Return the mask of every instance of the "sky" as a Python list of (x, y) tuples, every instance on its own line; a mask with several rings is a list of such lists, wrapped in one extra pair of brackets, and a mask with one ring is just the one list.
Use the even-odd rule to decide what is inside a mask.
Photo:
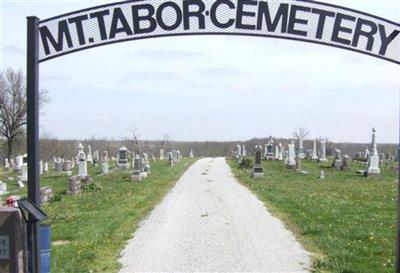
[[(40, 88), (48, 91), (50, 102), (43, 107), (40, 122), (40, 134), (65, 139), (106, 138), (120, 139), (129, 137), (134, 127), (139, 133), (141, 139), (160, 139), (167, 134), (174, 140), (190, 141), (219, 140), (244, 140), (271, 136), (289, 138), (297, 127), (307, 128), (310, 132), (307, 138), (323, 137), (335, 142), (371, 142), (371, 127), (376, 127), (378, 143), (397, 143), (399, 137), (400, 65), (349, 51), (315, 44), (277, 39), (233, 36), (192, 36), (160, 38), (119, 43), (82, 51), (51, 60), (40, 64)], [(10, 68), (26, 70), (26, 16), (35, 15), (42, 19), (113, 1), (17, 1), (0, 0), (0, 70)], [(366, 12), (400, 23), (400, 2), (396, 0), (379, 1), (361, 0), (330, 1), (324, 1)]]

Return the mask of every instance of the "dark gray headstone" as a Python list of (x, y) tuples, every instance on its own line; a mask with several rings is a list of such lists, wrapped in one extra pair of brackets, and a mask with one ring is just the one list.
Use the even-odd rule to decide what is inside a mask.
[(0, 207), (0, 272), (5, 273), (27, 273), (24, 269), (25, 259), (25, 254), (24, 239), (25, 237), (22, 219), (19, 209), (8, 207)]

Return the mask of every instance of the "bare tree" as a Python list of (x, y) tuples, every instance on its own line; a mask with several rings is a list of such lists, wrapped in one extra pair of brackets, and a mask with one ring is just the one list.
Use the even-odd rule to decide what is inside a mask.
[(169, 141), (170, 137), (168, 134), (164, 134), (163, 137), (161, 144), (161, 149), (162, 149), (164, 150)]
[(133, 125), (134, 126), (130, 129), (129, 130), (131, 134), (131, 138), (128, 139), (131, 143), (133, 147), (133, 151), (134, 149), (136, 153), (139, 154), (141, 153), (139, 140), (140, 134), (139, 135), (139, 130)]
[[(0, 73), (0, 134), (5, 140), (7, 147), (7, 156), (9, 157), (14, 154), (16, 141), (24, 135), (27, 121), (27, 103), (26, 90), (25, 77), (21, 70), (18, 71), (8, 68), (6, 73)], [(42, 90), (40, 93), (40, 103), (41, 105), (48, 100), (46, 91)]]
[(304, 128), (300, 128), (298, 129), (293, 133), (293, 137), (295, 137), (297, 139), (301, 139), (303, 140), (309, 133), (310, 132), (306, 129)]

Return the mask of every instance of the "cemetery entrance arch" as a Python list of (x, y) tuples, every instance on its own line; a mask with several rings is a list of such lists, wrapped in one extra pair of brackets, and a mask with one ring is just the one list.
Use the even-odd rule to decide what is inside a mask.
[[(231, 35), (252, 36), (293, 40), (320, 44), (339, 48), (367, 55), (398, 64), (400, 64), (400, 24), (389, 20), (359, 11), (331, 4), (302, 0), (193, 0), (173, 1), (151, 0), (131, 0), (84, 9), (42, 20), (33, 16), (27, 18), (28, 27), (27, 52), (27, 89), (28, 113), (27, 117), (28, 175), (28, 198), (39, 206), (39, 149), (38, 110), (39, 64), (64, 55), (104, 45), (126, 41), (171, 36), (196, 35)], [(28, 225), (29, 272), (39, 272), (40, 254), (38, 233), (39, 223), (32, 220)], [(399, 248), (400, 243), (397, 239), (397, 256), (396, 271), (400, 273)]]

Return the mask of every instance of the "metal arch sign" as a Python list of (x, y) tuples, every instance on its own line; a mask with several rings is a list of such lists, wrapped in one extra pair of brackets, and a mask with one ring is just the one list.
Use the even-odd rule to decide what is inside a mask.
[[(359, 11), (331, 4), (302, 0), (182, 0), (175, 1), (160, 0), (133, 0), (98, 6), (61, 15), (40, 21), (36, 16), (27, 17), (27, 139), (28, 161), (28, 197), (35, 205), (40, 206), (39, 143), (39, 63), (74, 52), (108, 44), (140, 39), (185, 35), (241, 35), (287, 39), (327, 45), (365, 54), (398, 64), (400, 64), (400, 24), (392, 21)], [(27, 225), (28, 249), (28, 272), (33, 273), (40, 273), (40, 253), (39, 222), (30, 218)], [(400, 273), (400, 209), (398, 209), (396, 272)], [(398, 192), (400, 197), (400, 182)]]
[(39, 22), (40, 41), (39, 52), (39, 62), (44, 61), (77, 51), (108, 44), (132, 40), (167, 36), (188, 35), (246, 35), (297, 40), (337, 47), (366, 54), (400, 64), (400, 24), (362, 12), (330, 4), (308, 1), (274, 0), (194, 0), (172, 1), (148, 0), (136, 0), (109, 4), (86, 9), (50, 18)]

